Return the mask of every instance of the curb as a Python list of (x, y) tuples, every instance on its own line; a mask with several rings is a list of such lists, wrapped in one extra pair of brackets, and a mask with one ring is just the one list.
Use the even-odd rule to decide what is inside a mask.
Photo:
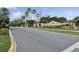
[(8, 51), (9, 52), (15, 52), (16, 50), (16, 43), (12, 34), (10, 30), (9, 31), (10, 38), (11, 42), (11, 45)]
[(74, 49), (79, 48), (79, 42), (76, 42), (76, 43), (69, 47), (63, 51), (61, 52), (72, 52)]

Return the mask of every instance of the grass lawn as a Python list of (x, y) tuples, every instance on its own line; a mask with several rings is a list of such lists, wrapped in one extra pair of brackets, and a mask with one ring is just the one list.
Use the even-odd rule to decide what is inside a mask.
[(69, 31), (58, 31), (56, 32), (62, 33), (74, 35), (78, 35), (79, 37), (79, 32), (75, 32)]
[(79, 30), (69, 30), (63, 29), (65, 30), (61, 29), (56, 29), (44, 28), (38, 28), (34, 27), (34, 29), (46, 30), (47, 31), (56, 32), (68, 34), (74, 35), (78, 35), (79, 37), (79, 32), (75, 32), (78, 31), (79, 31)]
[(9, 50), (10, 46), (11, 42), (10, 44), (10, 37), (7, 35), (0, 35), (0, 52), (7, 52)]
[(9, 35), (10, 34), (6, 34), (8, 33), (8, 29), (7, 28), (3, 28), (1, 29), (0, 30), (0, 52), (8, 52), (8, 51), (10, 47), (11, 43)]

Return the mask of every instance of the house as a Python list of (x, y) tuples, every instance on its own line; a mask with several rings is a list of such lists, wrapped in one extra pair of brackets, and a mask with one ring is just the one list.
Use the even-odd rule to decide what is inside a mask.
[(62, 23), (54, 21), (52, 21), (48, 23), (41, 23), (41, 26), (57, 26), (66, 25), (66, 23)]
[(62, 23), (54, 21), (52, 21), (48, 23), (37, 23), (33, 25), (38, 27), (49, 26), (62, 26), (67, 29), (77, 29), (77, 26), (76, 28), (75, 23), (71, 23), (67, 22)]

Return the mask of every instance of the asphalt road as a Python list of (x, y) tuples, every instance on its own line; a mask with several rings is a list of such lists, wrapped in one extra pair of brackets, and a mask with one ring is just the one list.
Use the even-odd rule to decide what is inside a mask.
[(30, 28), (23, 28), (13, 27), (15, 28), (10, 28), (11, 31), (13, 35), (17, 45), (16, 52), (60, 52), (66, 49), (72, 45), (79, 41), (79, 37), (77, 36), (69, 35), (60, 33), (52, 32), (45, 31), (41, 30), (38, 30)]

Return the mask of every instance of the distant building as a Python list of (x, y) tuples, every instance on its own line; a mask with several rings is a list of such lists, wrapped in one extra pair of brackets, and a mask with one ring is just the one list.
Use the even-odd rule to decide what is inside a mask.
[(62, 23), (54, 21), (52, 21), (48, 23), (41, 23), (41, 26), (57, 26), (66, 25), (66, 23)]
[(54, 21), (52, 21), (48, 23), (37, 23), (33, 25), (38, 27), (49, 26), (62, 26), (66, 28), (67, 29), (77, 29), (77, 26), (76, 28), (75, 23), (66, 22), (62, 23)]

